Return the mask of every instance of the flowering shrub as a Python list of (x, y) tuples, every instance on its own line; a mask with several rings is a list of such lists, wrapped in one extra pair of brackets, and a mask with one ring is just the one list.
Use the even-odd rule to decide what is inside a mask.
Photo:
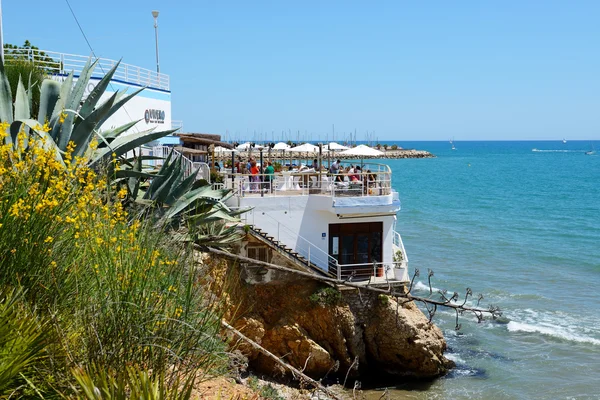
[[(195, 373), (200, 366), (207, 373), (219, 361), (223, 345), (218, 338), (219, 320), (215, 302), (205, 299), (196, 268), (188, 268), (191, 262), (188, 249), (176, 246), (166, 237), (144, 221), (131, 219), (122, 204), (128, 189), (110, 185), (106, 179), (87, 167), (85, 158), (73, 157), (74, 143), (70, 142), (61, 158), (39, 137), (30, 137), (21, 129), (14, 144), (2, 144), (0, 151), (0, 287), (25, 288), (25, 298), (36, 310), (51, 320), (56, 334), (54, 343), (47, 348), (50, 357), (35, 366), (51, 387), (56, 387), (57, 380), (69, 389), (70, 369), (77, 366), (94, 364), (100, 369), (118, 371), (128, 365), (163, 374)], [(0, 144), (8, 135), (8, 124), (0, 124)], [(47, 132), (48, 127), (37, 127)]]

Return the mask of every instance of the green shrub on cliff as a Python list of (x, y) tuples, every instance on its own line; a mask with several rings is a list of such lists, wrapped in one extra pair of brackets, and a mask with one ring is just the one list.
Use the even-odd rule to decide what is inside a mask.
[(328, 286), (320, 288), (308, 298), (313, 303), (323, 307), (328, 306), (334, 306), (340, 303), (342, 297), (340, 292), (334, 288)]

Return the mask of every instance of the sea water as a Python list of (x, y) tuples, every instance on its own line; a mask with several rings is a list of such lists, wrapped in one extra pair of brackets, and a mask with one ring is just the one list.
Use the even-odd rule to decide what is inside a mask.
[[(504, 316), (501, 320), (480, 322), (468, 315), (460, 316), (461, 330), (455, 331), (455, 312), (440, 310), (433, 320), (443, 331), (448, 344), (447, 356), (458, 364), (447, 376), (430, 382), (404, 383), (388, 389), (392, 399), (600, 399), (600, 156), (584, 154), (593, 144), (580, 141), (522, 142), (455, 142), (455, 151), (448, 142), (423, 142), (401, 143), (403, 147), (429, 150), (438, 158), (385, 160), (393, 172), (393, 186), (400, 194), (402, 209), (398, 215), (397, 229), (401, 232), (410, 262), (410, 271), (420, 268), (421, 276), (416, 279), (415, 294), (428, 295), (427, 270), (434, 270), (433, 291), (443, 289), (463, 295), (467, 287), (486, 296), (482, 303), (501, 306)], [(383, 393), (382, 389), (366, 391), (367, 399), (379, 399)], [(600, 142), (594, 142), (593, 147), (600, 149)]]

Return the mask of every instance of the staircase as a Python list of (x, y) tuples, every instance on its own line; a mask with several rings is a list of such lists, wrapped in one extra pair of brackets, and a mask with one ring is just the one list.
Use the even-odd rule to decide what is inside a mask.
[(184, 178), (186, 178), (195, 172), (197, 172), (196, 179), (206, 179), (210, 184), (210, 169), (206, 163), (194, 162), (177, 150), (171, 147), (159, 145), (151, 147), (151, 155), (166, 159), (169, 153), (173, 151), (173, 161), (178, 157), (180, 157), (182, 161), (182, 165), (184, 172)]
[[(332, 261), (329, 261), (329, 266), (328, 271), (326, 271), (299, 253), (287, 246), (259, 228), (253, 225), (249, 225), (251, 234), (264, 243), (277, 250), (282, 255), (292, 262), (320, 275), (329, 277), (336, 278), (337, 268), (337, 264)], [(310, 258), (310, 251), (308, 254), (308, 258)]]

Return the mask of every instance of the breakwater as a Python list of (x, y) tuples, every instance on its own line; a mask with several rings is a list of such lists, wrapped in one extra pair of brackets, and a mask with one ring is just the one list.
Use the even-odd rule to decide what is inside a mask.
[[(437, 157), (428, 151), (411, 149), (398, 149), (396, 150), (381, 150), (383, 154), (378, 156), (363, 156), (343, 155), (338, 152), (326, 153), (321, 154), (323, 159), (338, 159), (342, 160), (365, 159), (398, 159), (431, 158)], [(271, 150), (262, 150), (263, 157), (272, 161), (295, 159), (312, 159), (317, 157), (317, 153), (301, 152), (286, 152)], [(253, 150), (251, 151), (241, 151), (234, 153), (236, 160), (239, 156), (246, 161), (249, 157), (260, 158), (260, 150)], [(215, 160), (226, 160), (231, 159), (231, 153), (215, 153)]]

